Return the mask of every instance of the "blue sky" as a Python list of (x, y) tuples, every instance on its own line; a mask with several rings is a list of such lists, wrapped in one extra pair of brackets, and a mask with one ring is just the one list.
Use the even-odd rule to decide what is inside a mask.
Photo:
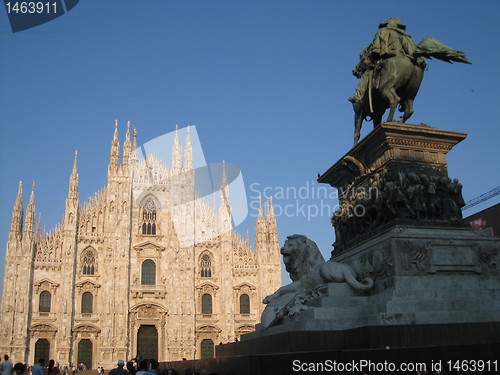
[[(75, 148), (79, 151), (80, 196), (82, 201), (104, 185), (115, 118), (120, 121), (120, 141), (123, 142), (127, 119), (138, 129), (138, 142), (143, 143), (173, 130), (176, 126), (195, 125), (208, 163), (226, 161), (240, 167), (246, 185), (250, 217), (237, 228), (242, 234), (248, 228), (253, 239), (258, 191), (274, 195), (286, 191), (273, 202), (284, 214), (277, 218), (280, 243), (291, 233), (305, 234), (317, 242), (325, 257), (329, 257), (333, 235), (328, 207), (336, 204), (336, 200), (313, 197), (313, 192), (325, 193), (315, 182), (317, 173), (323, 173), (353, 145), (353, 112), (347, 99), (358, 83), (351, 72), (363, 47), (370, 43), (379, 23), (391, 17), (398, 16), (417, 43), (430, 34), (449, 46), (465, 51), (473, 65), (453, 64), (431, 60), (415, 104), (415, 115), (408, 121), (468, 133), (469, 137), (448, 154), (449, 176), (461, 180), (465, 201), (471, 199), (499, 185), (500, 133), (498, 106), (500, 81), (497, 66), (500, 60), (500, 2), (496, 1), (263, 1), (175, 1), (89, 0), (81, 2), (66, 15), (32, 29), (12, 34), (4, 8), (0, 9), (0, 48), (2, 52), (0, 98), (0, 271), (4, 266), (5, 246), (19, 179), (24, 181), (24, 203), (28, 203), (30, 181), (36, 180), (36, 208), (42, 215), (42, 226), (48, 230), (61, 220)], [(371, 124), (365, 124), (363, 136), (370, 130)]]

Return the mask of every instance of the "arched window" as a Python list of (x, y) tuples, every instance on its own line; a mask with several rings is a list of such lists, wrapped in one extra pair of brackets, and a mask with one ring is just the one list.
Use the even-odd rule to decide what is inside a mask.
[(91, 292), (86, 292), (82, 294), (81, 305), (81, 313), (84, 314), (91, 314), (93, 311), (93, 296)]
[(93, 251), (89, 249), (89, 250), (84, 251), (82, 255), (82, 274), (85, 275), (94, 275), (96, 270), (96, 263), (95, 256)]
[(212, 340), (210, 339), (204, 339), (201, 343), (201, 359), (215, 358), (214, 357), (214, 344)]
[(203, 254), (200, 260), (200, 273), (201, 277), (210, 277), (212, 276), (211, 263), (211, 259), (209, 255), (207, 254)]
[(242, 294), (240, 297), (240, 314), (250, 314), (250, 299), (248, 295), (246, 294)]
[(47, 291), (44, 291), (40, 293), (39, 298), (39, 312), (45, 313), (49, 313), (51, 310), (51, 293)]
[(152, 198), (148, 198), (145, 202), (143, 206), (142, 219), (142, 224), (141, 226), (142, 230), (142, 234), (149, 235), (156, 235), (156, 212), (157, 208)]
[(204, 314), (208, 315), (212, 314), (212, 296), (209, 294), (206, 294), (202, 295), (202, 314)]
[(156, 283), (156, 266), (154, 261), (150, 259), (146, 259), (142, 264), (141, 281), (141, 285), (155, 285)]

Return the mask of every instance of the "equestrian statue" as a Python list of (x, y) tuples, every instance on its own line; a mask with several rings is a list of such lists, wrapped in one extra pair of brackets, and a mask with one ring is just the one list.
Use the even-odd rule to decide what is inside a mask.
[(470, 64), (463, 52), (446, 46), (433, 37), (424, 38), (417, 46), (406, 30), (406, 25), (402, 24), (398, 18), (391, 18), (379, 25), (379, 29), (370, 45), (364, 48), (360, 55), (360, 60), (352, 72), (359, 80), (355, 94), (348, 98), (353, 104), (355, 119), (354, 146), (358, 143), (363, 120), (372, 119), (374, 127), (381, 123), (383, 115), (386, 109), (390, 109), (387, 122), (393, 121), (396, 108), (399, 104), (399, 111), (404, 113), (400, 121), (404, 123), (413, 113), (413, 103), (423, 78), (423, 73), (427, 65), (424, 58), (436, 58), (451, 63), (452, 61)]

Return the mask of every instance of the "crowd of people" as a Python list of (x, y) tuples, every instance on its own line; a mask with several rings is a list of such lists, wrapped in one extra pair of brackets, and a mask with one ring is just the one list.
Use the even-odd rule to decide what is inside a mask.
[[(82, 362), (76, 366), (71, 364), (60, 369), (59, 364), (51, 359), (47, 367), (45, 363), (45, 359), (41, 358), (36, 364), (30, 366), (20, 362), (13, 365), (8, 355), (4, 355), (4, 360), (0, 365), (0, 375), (76, 375), (78, 371), (84, 371), (88, 369)], [(126, 363), (126, 369), (124, 360), (117, 361), (117, 367), (109, 371), (108, 375), (176, 375), (175, 370), (170, 370), (166, 369), (162, 371), (159, 370), (159, 362), (154, 359), (135, 359)], [(106, 375), (104, 368), (98, 365), (97, 371), (97, 375)]]
[(41, 358), (38, 362), (32, 366), (19, 362), (14, 365), (11, 362), (8, 355), (4, 355), (4, 361), (0, 365), (0, 375), (71, 375), (75, 375), (80, 370), (84, 370), (86, 369), (84, 364), (79, 364), (78, 367), (74, 365), (65, 366), (61, 369), (58, 363), (53, 360), (48, 361), (50, 362), (46, 366), (45, 359)]

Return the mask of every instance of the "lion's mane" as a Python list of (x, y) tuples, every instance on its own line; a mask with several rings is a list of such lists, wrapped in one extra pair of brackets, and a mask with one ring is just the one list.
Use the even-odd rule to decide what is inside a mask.
[(310, 275), (311, 271), (315, 270), (325, 261), (316, 243), (305, 236), (295, 234), (288, 237), (280, 253), (284, 256), (284, 263), (287, 271), (290, 275), (291, 281), (297, 281), (303, 277)]

